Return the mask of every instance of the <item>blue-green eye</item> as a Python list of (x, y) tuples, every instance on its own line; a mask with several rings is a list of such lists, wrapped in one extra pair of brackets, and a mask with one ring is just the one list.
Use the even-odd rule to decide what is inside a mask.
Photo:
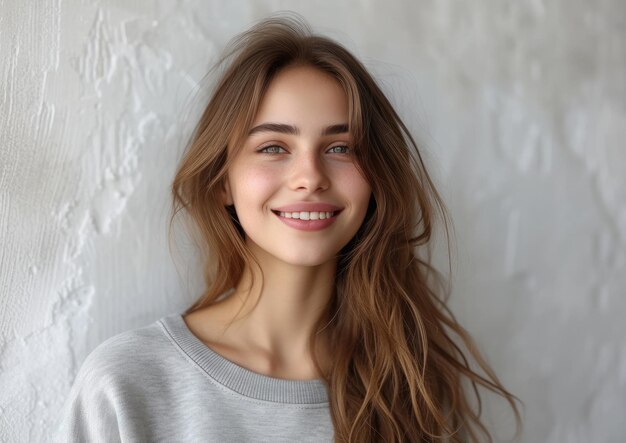
[(330, 148), (330, 150), (332, 150), (336, 148), (343, 148), (346, 150), (342, 152), (335, 152), (338, 153), (343, 153), (348, 154), (350, 150), (351, 149), (347, 146), (343, 145), (337, 145)]
[(274, 154), (279, 152), (271, 151), (273, 152), (266, 151), (270, 148), (272, 148), (285, 149), (280, 146), (276, 145), (269, 145), (271, 146), (267, 146), (259, 150), (258, 152)]

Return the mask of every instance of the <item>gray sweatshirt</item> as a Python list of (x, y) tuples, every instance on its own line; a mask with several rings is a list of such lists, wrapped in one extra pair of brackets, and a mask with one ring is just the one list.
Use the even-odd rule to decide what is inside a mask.
[(334, 438), (326, 387), (322, 380), (297, 381), (273, 378), (246, 369), (228, 360), (212, 350), (191, 333), (180, 314), (173, 314), (145, 327), (116, 335), (98, 346), (86, 359), (80, 369), (70, 393), (56, 437), (57, 441), (74, 442), (330, 442)]

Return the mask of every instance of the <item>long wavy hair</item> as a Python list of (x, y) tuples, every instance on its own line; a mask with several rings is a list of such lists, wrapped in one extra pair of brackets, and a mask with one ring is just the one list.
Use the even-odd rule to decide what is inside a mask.
[[(322, 372), (317, 355), (312, 356), (328, 390), (336, 442), (433, 442), (437, 441), (466, 442), (493, 441), (488, 429), (480, 420), (482, 406), (479, 385), (505, 398), (515, 414), (517, 437), (521, 431), (521, 418), (515, 401), (521, 401), (503, 387), (464, 328), (460, 327), (446, 303), (450, 293), (444, 277), (432, 264), (432, 240), (437, 221), (442, 221), (450, 254), (449, 221), (444, 204), (427, 172), (413, 137), (366, 68), (343, 46), (329, 38), (314, 34), (301, 16), (291, 14), (268, 17), (232, 40), (215, 66), (224, 67), (178, 167), (172, 186), (173, 202), (169, 228), (180, 211), (195, 234), (200, 252), (206, 289), (186, 313), (209, 306), (237, 284), (245, 267), (257, 261), (245, 244), (245, 235), (232, 206), (224, 206), (220, 193), (225, 176), (254, 119), (264, 93), (278, 70), (296, 64), (309, 65), (334, 77), (347, 94), (350, 131), (353, 137), (357, 166), (372, 188), (372, 194), (362, 227), (339, 253), (335, 289), (330, 302), (319, 318), (309, 343), (314, 351), (316, 337), (326, 328), (330, 338), (330, 370)], [(466, 391), (471, 385), (477, 404)], [(476, 371), (470, 367), (471, 359), (479, 365)], [(234, 155), (227, 155), (230, 145)]]

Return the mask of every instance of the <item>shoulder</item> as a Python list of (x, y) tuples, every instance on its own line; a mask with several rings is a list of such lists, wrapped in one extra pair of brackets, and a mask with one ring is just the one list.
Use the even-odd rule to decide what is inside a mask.
[(147, 326), (126, 331), (113, 336), (98, 345), (87, 357), (82, 364), (75, 380), (76, 385), (88, 386), (92, 389), (132, 382), (136, 380), (148, 381), (151, 375), (163, 370), (166, 363), (171, 361), (170, 356), (178, 357), (170, 342), (163, 332), (160, 322), (155, 322)]
[(133, 402), (142, 400), (142, 393), (154, 386), (163, 372), (167, 370), (166, 362), (177, 362), (171, 344), (162, 331), (159, 321), (150, 325), (120, 333), (108, 339), (95, 348), (86, 358), (80, 368), (67, 398), (55, 441), (119, 441), (125, 429), (121, 428), (128, 412), (136, 409)]

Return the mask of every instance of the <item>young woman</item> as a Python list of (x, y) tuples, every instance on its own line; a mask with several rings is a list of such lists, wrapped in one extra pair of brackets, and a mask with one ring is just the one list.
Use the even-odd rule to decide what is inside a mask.
[[(447, 230), (445, 208), (424, 166), (413, 138), (364, 66), (340, 44), (312, 33), (298, 17), (273, 17), (235, 38), (219, 65), (227, 63), (173, 181), (173, 216), (184, 214), (205, 253), (206, 292), (185, 313), (168, 316), (147, 327), (118, 335), (98, 347), (83, 364), (71, 393), (63, 429), (64, 440), (181, 441), (216, 441), (459, 442), (492, 440), (480, 418), (479, 385), (504, 397), (512, 408), (519, 426), (520, 416), (514, 399), (480, 356), (472, 340), (447, 309), (443, 279), (430, 263), (431, 237), (438, 219)], [(465, 390), (467, 381), (473, 387), (477, 408)], [(472, 370), (468, 355), (483, 373)]]

